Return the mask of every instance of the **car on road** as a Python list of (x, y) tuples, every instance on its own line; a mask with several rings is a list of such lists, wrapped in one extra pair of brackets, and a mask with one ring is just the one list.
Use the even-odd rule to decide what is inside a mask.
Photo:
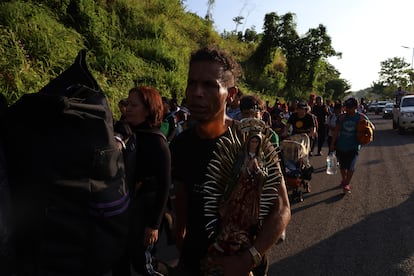
[(398, 129), (399, 134), (403, 134), (408, 130), (413, 130), (414, 128), (414, 95), (410, 94), (412, 95), (407, 95), (402, 97), (400, 102), (399, 105), (395, 105), (393, 109), (393, 127), (394, 129)]
[(378, 115), (383, 113), (383, 110), (385, 106), (388, 102), (386, 101), (379, 101), (378, 100), (377, 105), (375, 109), (375, 114)]
[(393, 111), (394, 105), (393, 103), (386, 103), (386, 104), (383, 109), (383, 116), (381, 116), (385, 119), (392, 119), (393, 115)]
[(377, 106), (377, 102), (373, 102), (369, 104), (367, 110), (369, 112), (375, 112)]

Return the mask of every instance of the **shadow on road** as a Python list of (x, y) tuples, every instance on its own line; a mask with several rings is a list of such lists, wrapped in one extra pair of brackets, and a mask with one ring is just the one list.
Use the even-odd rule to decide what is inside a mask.
[[(336, 202), (340, 200), (344, 197), (344, 195), (339, 187), (334, 187), (332, 188), (318, 192), (314, 192), (306, 194), (305, 193), (304, 199), (304, 203), (300, 203), (303, 204), (299, 207), (296, 205), (292, 205), (292, 207), (291, 211), (292, 215), (299, 212), (313, 207), (322, 203), (329, 204), (335, 203)], [(306, 204), (306, 199), (315, 196), (328, 192), (329, 192), (334, 190), (338, 190), (339, 194), (330, 197), (319, 201), (313, 202), (309, 204)]]
[(282, 260), (270, 266), (269, 275), (414, 275), (414, 192), (406, 201), (396, 207), (372, 214), (353, 226), (338, 232), (329, 238), (293, 256)]
[[(408, 131), (403, 135), (398, 134), (397, 130), (392, 128), (392, 120), (384, 120), (379, 117), (373, 118), (369, 117), (374, 124), (376, 128), (374, 132), (374, 141), (368, 146), (381, 146), (390, 147), (408, 144), (413, 144), (414, 142), (413, 138), (414, 134), (414, 131)], [(376, 138), (381, 137), (381, 140)]]
[(314, 171), (313, 172), (314, 174), (325, 173), (326, 169), (326, 166), (323, 166), (319, 167), (314, 167)]

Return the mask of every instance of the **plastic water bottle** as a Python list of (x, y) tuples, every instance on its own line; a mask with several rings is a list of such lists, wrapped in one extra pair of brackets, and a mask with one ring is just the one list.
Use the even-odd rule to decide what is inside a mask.
[(327, 156), (326, 163), (326, 173), (330, 175), (336, 174), (337, 172), (337, 160), (336, 156), (334, 152), (332, 152)]

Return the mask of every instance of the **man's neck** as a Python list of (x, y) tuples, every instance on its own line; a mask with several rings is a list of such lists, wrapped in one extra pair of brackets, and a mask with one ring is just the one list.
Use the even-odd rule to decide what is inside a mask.
[(223, 116), (223, 118), (217, 119), (207, 122), (199, 122), (196, 126), (196, 130), (198, 135), (203, 139), (213, 139), (218, 137), (225, 133), (227, 130), (231, 125), (233, 120), (227, 116)]

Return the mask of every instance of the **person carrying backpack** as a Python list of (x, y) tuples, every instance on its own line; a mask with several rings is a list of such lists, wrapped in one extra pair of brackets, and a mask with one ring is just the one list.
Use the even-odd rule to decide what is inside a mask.
[(357, 138), (358, 125), (362, 116), (362, 120), (369, 121), (368, 117), (364, 114), (357, 112), (358, 103), (355, 98), (349, 98), (344, 102), (345, 109), (345, 113), (338, 116), (336, 126), (333, 132), (332, 139), (330, 146), (330, 152), (336, 151), (336, 155), (338, 160), (341, 174), (341, 178), (340, 186), (343, 190), (344, 193), (351, 193), (351, 188), (350, 183), (356, 167), (357, 158), (361, 147), (361, 143)]

